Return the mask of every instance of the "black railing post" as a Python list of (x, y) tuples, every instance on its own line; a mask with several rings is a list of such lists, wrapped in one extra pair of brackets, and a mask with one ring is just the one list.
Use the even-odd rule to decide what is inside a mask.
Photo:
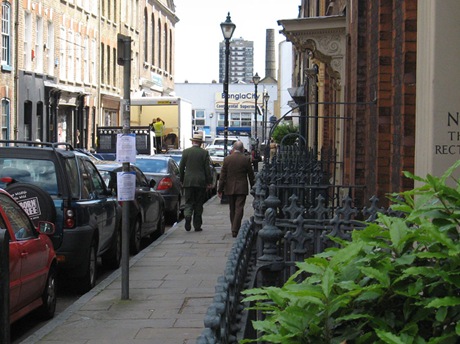
[(10, 300), (9, 283), (10, 285), (9, 276), (9, 235), (7, 229), (0, 229), (0, 343), (10, 343), (10, 319), (9, 314)]
[(257, 284), (260, 286), (277, 286), (280, 279), (280, 272), (279, 268), (283, 265), (276, 263), (281, 263), (283, 259), (278, 253), (279, 253), (278, 243), (283, 236), (283, 232), (276, 226), (277, 211), (281, 204), (280, 199), (275, 196), (275, 185), (270, 185), (270, 195), (265, 201), (266, 209), (262, 228), (258, 233), (261, 240), (261, 244), (263, 248), (262, 255), (257, 257), (257, 266), (261, 268), (262, 278), (262, 282)]

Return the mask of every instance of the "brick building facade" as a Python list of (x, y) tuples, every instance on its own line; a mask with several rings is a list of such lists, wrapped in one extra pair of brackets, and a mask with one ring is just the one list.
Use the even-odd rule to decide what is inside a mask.
[[(294, 45), (294, 57), (293, 88), (304, 93), (297, 103), (307, 103), (306, 107), (299, 106), (300, 129), (310, 146), (316, 149), (319, 157), (326, 151), (331, 152), (336, 160), (335, 169), (330, 171), (332, 184), (341, 185), (343, 194), (350, 194), (358, 203), (366, 204), (372, 195), (377, 195), (385, 204), (386, 194), (413, 187), (412, 181), (403, 178), (403, 171), (414, 172), (415, 120), (415, 74), (416, 70), (417, 0), (385, 1), (374, 0), (340, 1), (319, 0), (315, 1), (303, 1), (299, 9), (299, 18), (279, 21), (285, 35)], [(302, 116), (307, 123), (302, 126)]]

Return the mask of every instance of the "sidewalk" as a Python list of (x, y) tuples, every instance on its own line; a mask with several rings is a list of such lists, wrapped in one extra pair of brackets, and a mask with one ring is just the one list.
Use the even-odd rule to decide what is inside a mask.
[[(130, 258), (129, 283), (129, 300), (121, 300), (121, 269), (116, 270), (107, 278), (22, 343), (72, 344), (131, 343), (170, 344), (194, 344), (204, 328), (203, 322), (208, 306), (212, 303), (215, 292), (214, 287), (219, 276), (223, 275), (229, 252), (235, 240), (231, 235), (228, 204), (220, 204), (220, 199), (216, 196), (206, 202), (203, 217), (203, 232), (185, 231), (183, 220), (138, 254)], [(246, 202), (244, 221), (253, 215), (253, 197), (249, 195)]]

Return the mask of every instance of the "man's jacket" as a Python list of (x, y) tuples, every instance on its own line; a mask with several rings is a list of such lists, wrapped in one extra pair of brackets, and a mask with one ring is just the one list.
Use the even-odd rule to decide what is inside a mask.
[(238, 151), (234, 151), (231, 155), (225, 157), (219, 179), (218, 192), (222, 192), (226, 195), (246, 195), (249, 193), (248, 180), (251, 187), (255, 184), (255, 177), (253, 167), (251, 163), (251, 157), (248, 156)]
[(207, 185), (212, 184), (212, 179), (210, 167), (210, 157), (208, 151), (197, 146), (193, 146), (183, 151), (179, 166), (180, 174), (180, 179), (183, 187), (201, 187), (205, 188)]

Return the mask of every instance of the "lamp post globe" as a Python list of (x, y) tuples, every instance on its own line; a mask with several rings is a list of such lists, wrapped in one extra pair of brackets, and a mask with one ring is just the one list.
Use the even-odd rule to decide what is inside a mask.
[(234, 32), (236, 25), (231, 22), (230, 11), (227, 16), (226, 21), (220, 24), (222, 32), (224, 37), (225, 43), (225, 73), (223, 89), (224, 97), (224, 156), (227, 156), (228, 130), (228, 125), (229, 127), (228, 118), (228, 92), (229, 76), (230, 40)]

